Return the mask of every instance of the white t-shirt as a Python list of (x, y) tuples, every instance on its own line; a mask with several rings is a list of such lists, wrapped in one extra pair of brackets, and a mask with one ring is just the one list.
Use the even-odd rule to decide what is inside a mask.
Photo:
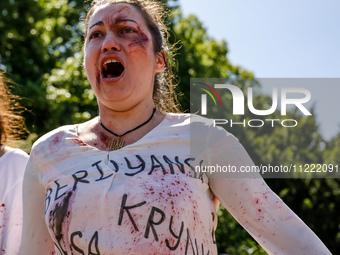
[[(25, 175), (24, 190), (24, 222), (23, 239), (20, 254), (96, 254), (217, 254), (214, 233), (217, 218), (214, 201), (214, 196), (218, 197), (221, 202), (270, 254), (310, 254), (311, 249), (319, 254), (329, 254), (320, 241), (302, 222), (268, 187), (261, 178), (222, 178), (218, 175), (195, 172), (195, 166), (215, 162), (239, 166), (253, 164), (248, 155), (235, 137), (223, 130), (211, 127), (211, 122), (199, 117), (182, 114), (168, 114), (159, 125), (138, 141), (115, 151), (101, 151), (84, 143), (77, 135), (77, 125), (65, 126), (51, 132), (40, 139), (34, 145)], [(306, 247), (306, 241), (313, 241), (312, 248)], [(287, 248), (287, 242), (296, 246)], [(303, 241), (296, 240), (296, 235)]]
[(20, 244), (22, 227), (22, 183), (26, 164), (29, 156), (24, 152), (18, 149), (12, 149), (0, 157), (0, 247), (1, 249), (0, 254), (18, 254)]

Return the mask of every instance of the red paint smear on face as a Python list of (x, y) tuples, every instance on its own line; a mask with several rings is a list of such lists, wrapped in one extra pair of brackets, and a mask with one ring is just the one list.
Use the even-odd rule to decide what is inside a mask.
[(117, 11), (118, 14), (125, 10), (129, 9), (130, 7), (131, 6), (127, 5), (122, 7), (118, 10)]
[[(116, 18), (113, 17), (115, 16), (126, 10), (127, 10), (131, 7), (129, 5), (125, 5), (118, 9), (114, 10), (110, 13), (109, 17), (108, 17), (104, 20), (102, 20), (108, 24), (113, 24), (110, 26), (111, 30), (113, 26), (114, 27), (116, 23), (116, 20), (123, 19), (123, 18), (124, 17), (120, 16)], [(129, 14), (128, 12), (127, 14)]]
[(100, 70), (96, 67), (95, 66), (96, 74), (95, 72), (96, 76), (96, 86), (98, 89), (99, 91), (100, 89)]
[(149, 39), (139, 26), (137, 28), (139, 36), (131, 43), (128, 45), (131, 46), (138, 45), (144, 48), (145, 48), (147, 43), (149, 40)]
[[(140, 26), (138, 24), (137, 29), (138, 33), (138, 37), (131, 42), (128, 46), (131, 46), (138, 45), (144, 48), (145, 48), (147, 43), (149, 40), (148, 36), (144, 33)], [(117, 20), (122, 20), (127, 19), (123, 16), (119, 16), (112, 21), (110, 20), (108, 21), (110, 25), (110, 29), (113, 31), (115, 30), (117, 25), (116, 26)]]
[[(117, 21), (122, 20), (124, 20), (128, 18), (126, 17), (131, 15), (129, 11), (130, 6), (124, 6), (119, 9), (114, 11), (113, 11), (109, 17), (105, 19), (105, 22), (108, 24), (110, 24), (110, 28), (113, 32), (115, 30), (117, 23)], [(117, 16), (119, 17), (113, 17), (119, 14), (127, 9), (127, 12), (125, 14), (121, 15)]]
[[(110, 20), (109, 21), (112, 19), (110, 18), (117, 14), (119, 14), (124, 11), (130, 9), (130, 5), (125, 5), (116, 10), (112, 12), (111, 16), (109, 18)], [(118, 19), (120, 18), (115, 18)]]

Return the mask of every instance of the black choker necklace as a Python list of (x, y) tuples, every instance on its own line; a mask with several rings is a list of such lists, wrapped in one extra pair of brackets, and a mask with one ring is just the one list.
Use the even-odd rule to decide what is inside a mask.
[(111, 144), (110, 146), (110, 150), (117, 150), (123, 147), (125, 141), (120, 138), (131, 132), (136, 130), (145, 125), (152, 119), (156, 111), (156, 106), (153, 110), (153, 112), (149, 119), (135, 128), (128, 131), (121, 135), (119, 135), (113, 132), (103, 125), (100, 118), (99, 121), (100, 125), (108, 132), (116, 136), (117, 138), (118, 139), (113, 139)]

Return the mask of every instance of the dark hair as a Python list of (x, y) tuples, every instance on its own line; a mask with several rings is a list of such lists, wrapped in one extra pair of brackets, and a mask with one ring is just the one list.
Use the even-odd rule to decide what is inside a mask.
[(20, 138), (20, 137), (26, 130), (23, 117), (18, 115), (22, 108), (17, 101), (19, 97), (11, 94), (7, 85), (5, 84), (9, 84), (9, 80), (5, 78), (2, 72), (0, 70), (0, 144), (5, 144)]
[(95, 10), (99, 7), (106, 4), (114, 4), (123, 3), (133, 5), (140, 12), (152, 36), (152, 40), (155, 53), (159, 53), (161, 50), (165, 50), (165, 58), (166, 66), (164, 72), (155, 74), (153, 97), (155, 104), (158, 109), (170, 112), (180, 112), (180, 111), (176, 95), (174, 91), (173, 76), (171, 67), (166, 59), (170, 60), (173, 56), (172, 51), (172, 47), (169, 46), (167, 41), (168, 33), (168, 29), (164, 23), (163, 19), (167, 13), (164, 6), (158, 2), (147, 0), (94, 0), (87, 14), (85, 21), (85, 38), (86, 38), (89, 26), (88, 22), (91, 18)]

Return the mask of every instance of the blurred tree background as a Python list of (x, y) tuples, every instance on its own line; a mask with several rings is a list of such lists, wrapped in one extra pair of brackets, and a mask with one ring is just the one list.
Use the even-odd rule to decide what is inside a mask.
[[(82, 51), (84, 24), (83, 19), (90, 3), (82, 0), (0, 0), (0, 69), (6, 71), (8, 76), (14, 83), (13, 93), (22, 96), (22, 105), (27, 109), (24, 114), (30, 134), (18, 144), (29, 153), (32, 144), (39, 136), (61, 125), (83, 122), (96, 116), (98, 112), (95, 97), (86, 78), (82, 65)], [(169, 40), (175, 46), (176, 54), (172, 62), (174, 71), (177, 75), (179, 98), (183, 110), (189, 110), (189, 90), (190, 78), (216, 77), (221, 78), (254, 78), (252, 73), (239, 66), (234, 65), (228, 61), (228, 46), (226, 41), (216, 41), (208, 35), (205, 27), (195, 15), (183, 17), (176, 0), (162, 0), (172, 10), (168, 22), (171, 29)], [(298, 127), (291, 129), (277, 128), (264, 129), (227, 129), (237, 136), (256, 163), (277, 165), (294, 163), (330, 163), (340, 165), (340, 134), (327, 142), (322, 139), (314, 116), (303, 117), (292, 112), (291, 116), (300, 121)], [(340, 248), (340, 179), (268, 179), (267, 183), (288, 205), (296, 213), (308, 224), (335, 255)], [(216, 232), (219, 253), (236, 254), (266, 254), (254, 241), (250, 236), (230, 215), (227, 211), (221, 208), (219, 212), (220, 223)], [(271, 104), (270, 98), (263, 95), (256, 98), (255, 105), (257, 109), (268, 109)], [(252, 118), (248, 113), (247, 118)]]

